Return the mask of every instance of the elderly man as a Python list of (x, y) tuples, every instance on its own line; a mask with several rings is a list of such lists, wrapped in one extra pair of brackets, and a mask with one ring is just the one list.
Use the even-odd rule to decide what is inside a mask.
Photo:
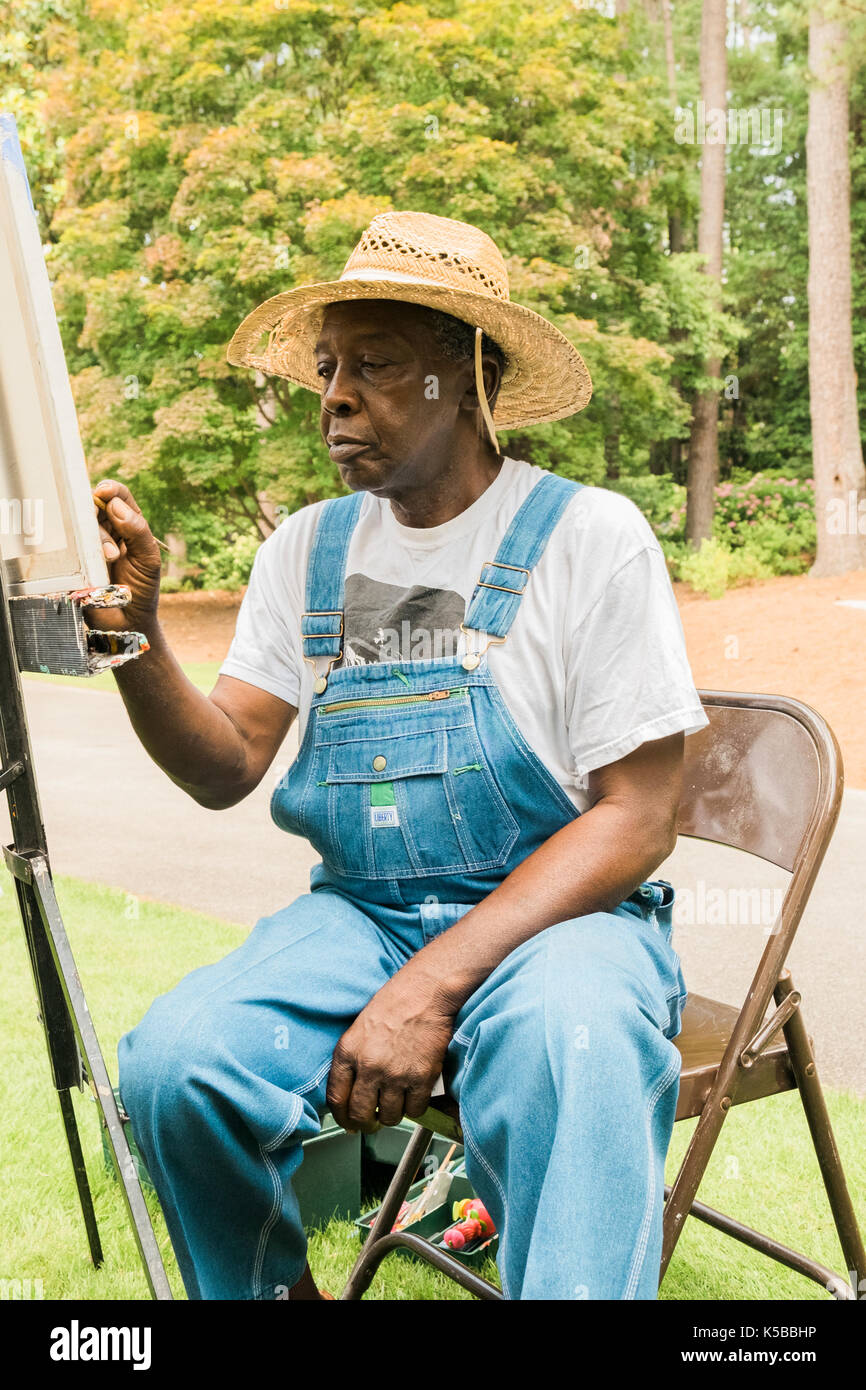
[[(256, 309), (234, 335), (228, 359), (320, 391), (322, 436), (348, 494), (292, 514), (259, 549), (229, 655), (208, 698), (189, 684), (164, 640), (157, 618), (159, 554), (144, 517), (123, 484), (102, 483), (104, 542), (113, 577), (134, 590), (123, 621), (150, 636), (151, 652), (115, 673), (135, 730), (155, 762), (203, 807), (233, 806), (258, 785), (299, 714), (300, 752), (272, 794), (271, 815), (279, 828), (308, 838), (321, 856), (306, 895), (256, 925), (242, 947), (162, 995), (119, 1046), (121, 1094), (158, 1193), (190, 1298), (318, 1299), (292, 1185), (305, 1139), (317, 1133), (326, 1106), (346, 1129), (368, 1131), (422, 1114), (439, 1080), (460, 1105), (469, 1177), (500, 1230), (499, 1274), (508, 1299), (654, 1298), (659, 1274), (664, 1165), (680, 1081), (676, 1037), (686, 990), (671, 939), (671, 886), (648, 878), (674, 845), (684, 736), (704, 725), (663, 557), (647, 523), (627, 499), (500, 455), (495, 429), (563, 417), (585, 406), (592, 388), (582, 359), (552, 324), (509, 300), (504, 261), (481, 230), (429, 214), (385, 213), (372, 221), (338, 281), (290, 290)], [(115, 625), (118, 615), (89, 610), (92, 622)]]

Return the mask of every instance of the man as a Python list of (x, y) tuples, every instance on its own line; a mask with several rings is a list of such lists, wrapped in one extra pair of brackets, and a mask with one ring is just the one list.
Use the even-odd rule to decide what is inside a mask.
[(659, 1272), (664, 1163), (680, 1079), (676, 1034), (686, 990), (671, 941), (671, 885), (647, 879), (674, 846), (684, 735), (706, 724), (685, 657), (682, 631), (662, 555), (646, 522), (628, 500), (499, 455), (495, 428), (570, 415), (588, 402), (591, 387), (582, 359), (552, 324), (509, 300), (504, 262), (480, 230), (427, 214), (387, 213), (373, 220), (337, 282), (291, 290), (255, 310), (234, 336), (228, 358), (321, 391), (321, 433), (349, 495), (297, 511), (259, 548), (229, 654), (209, 698), (185, 680), (156, 618), (160, 557), (141, 512), (121, 483), (100, 484), (112, 578), (134, 590), (124, 621), (149, 635), (151, 652), (115, 673), (136, 732), (155, 761), (202, 806), (233, 806), (259, 783), (300, 712), (300, 753), (271, 797), (276, 825), (309, 838), (321, 855), (308, 894), (257, 925), (237, 952), (184, 978), (119, 1045), (121, 1094), (158, 1193), (190, 1298), (317, 1299), (291, 1179), (327, 1105), (345, 1128), (367, 1131), (422, 1114), (439, 1079), (460, 1104), (469, 1177), (500, 1230), (499, 1273), (509, 1299), (654, 1298)]

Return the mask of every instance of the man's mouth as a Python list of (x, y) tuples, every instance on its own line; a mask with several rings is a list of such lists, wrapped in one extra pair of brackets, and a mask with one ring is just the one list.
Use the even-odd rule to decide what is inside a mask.
[(328, 444), (331, 459), (338, 463), (348, 462), (354, 459), (360, 454), (371, 447), (369, 442), (353, 440), (346, 438), (336, 438)]

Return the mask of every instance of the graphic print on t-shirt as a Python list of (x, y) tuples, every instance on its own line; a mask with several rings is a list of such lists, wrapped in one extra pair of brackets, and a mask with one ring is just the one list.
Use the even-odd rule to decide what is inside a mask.
[(344, 606), (344, 664), (348, 666), (391, 660), (422, 660), (456, 655), (461, 623), (465, 614), (465, 599), (455, 591), (416, 585), (407, 588), (378, 581), (364, 574), (354, 573), (346, 578)]

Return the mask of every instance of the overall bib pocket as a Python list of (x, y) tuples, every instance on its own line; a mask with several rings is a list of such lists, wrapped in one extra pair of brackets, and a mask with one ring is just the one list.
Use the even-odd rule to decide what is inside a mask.
[(442, 707), (445, 702), (421, 715), (403, 708), (352, 710), (352, 721), (321, 713), (317, 722), (314, 771), (303, 800), (304, 832), (326, 860), (345, 875), (372, 878), (408, 878), (497, 867), (504, 863), (520, 831), (490, 771), (478, 740), (467, 693), (463, 690), (457, 715)]

